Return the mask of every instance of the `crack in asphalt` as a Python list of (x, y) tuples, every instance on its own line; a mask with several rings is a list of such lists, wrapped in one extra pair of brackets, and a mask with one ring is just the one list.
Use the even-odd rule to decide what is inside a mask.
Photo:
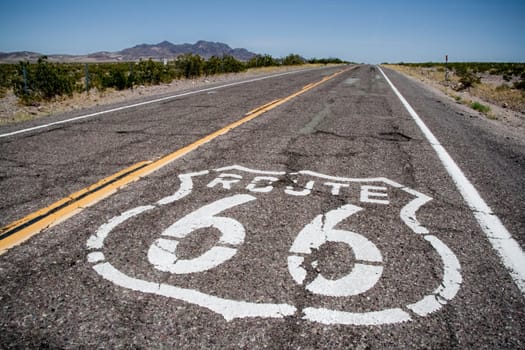
[(405, 147), (399, 143), (396, 143), (397, 148), (401, 155), (401, 159), (403, 166), (402, 172), (404, 177), (403, 182), (404, 185), (410, 187), (416, 187), (417, 183), (414, 166), (413, 165), (413, 159), (409, 152), (403, 148)]
[(346, 135), (340, 134), (336, 132), (323, 130), (316, 129), (314, 133), (315, 134), (329, 135), (332, 136), (339, 138), (343, 138), (347, 140), (355, 140), (356, 136), (350, 135)]
[(391, 132), (381, 132), (377, 134), (380, 136), (376, 136), (376, 138), (387, 141), (400, 142), (408, 142), (412, 140), (412, 138), (411, 137), (397, 131), (393, 131)]

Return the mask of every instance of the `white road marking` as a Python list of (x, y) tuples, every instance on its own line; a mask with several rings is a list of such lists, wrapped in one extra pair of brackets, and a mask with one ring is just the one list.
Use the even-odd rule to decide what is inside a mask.
[[(313, 181), (308, 181), (304, 187), (302, 186), (298, 186), (302, 189), (300, 190), (295, 190), (293, 186), (287, 186), (284, 192), (289, 195), (296, 196), (306, 196), (310, 194), (315, 182)], [(297, 180), (293, 180), (294, 183), (297, 184)]]
[[(279, 179), (275, 177), (271, 176), (255, 176), (251, 183), (247, 185), (246, 189), (252, 192), (267, 193), (272, 191), (273, 190), (273, 186), (271, 186), (272, 183), (278, 181)], [(262, 187), (258, 187), (257, 184), (258, 183), (262, 181), (266, 181), (267, 185), (268, 186)]]
[(206, 88), (187, 92), (146, 101), (123, 106), (97, 112), (79, 116), (67, 119), (32, 127), (11, 132), (0, 134), (0, 138), (12, 136), (19, 134), (37, 130), (81, 120), (110, 113), (160, 102), (186, 96), (193, 95), (205, 92), (210, 92), (226, 88), (244, 84), (254, 82), (301, 72), (310, 69), (302, 69), (262, 77), (230, 83), (214, 87)]
[(236, 170), (252, 174), (271, 175), (284, 175), (287, 173), (283, 171), (268, 171), (264, 170), (252, 169), (238, 165), (233, 165), (231, 166), (224, 167), (220, 168), (214, 170), (217, 172), (222, 172), (232, 170)]
[(87, 246), (90, 249), (101, 249), (104, 245), (104, 241), (107, 237), (110, 232), (116, 227), (127, 220), (135, 216), (144, 212), (156, 208), (150, 204), (145, 206), (140, 206), (127, 211), (118, 216), (115, 217), (99, 228), (94, 235), (93, 235), (88, 239)]
[(303, 319), (314, 321), (324, 324), (330, 325), (334, 324), (355, 325), (380, 325), (406, 322), (411, 320), (410, 315), (406, 312), (399, 308), (387, 309), (386, 310), (358, 313), (354, 313), (328, 309), (324, 308), (318, 308), (308, 307), (302, 310), (304, 314)]
[(444, 267), (442, 284), (430, 295), (426, 296), (418, 302), (407, 306), (407, 308), (421, 316), (426, 316), (439, 308), (453, 298), (457, 293), (462, 282), (462, 277), (460, 273), (460, 265), (458, 259), (450, 249), (440, 240), (437, 237), (430, 235), (423, 236), (433, 247), (437, 251), (441, 257)]
[[(363, 202), (383, 204), (387, 205), (390, 203), (389, 201), (384, 199), (372, 198), (373, 197), (381, 197), (385, 198), (389, 196), (384, 192), (388, 190), (387, 189), (386, 187), (379, 186), (375, 186), (365, 185), (361, 187), (361, 191), (360, 200)], [(382, 191), (383, 192), (378, 192), (378, 191)], [(376, 192), (372, 191), (376, 190)]]
[[(382, 266), (370, 265), (365, 262), (382, 262), (382, 257), (380, 252), (374, 244), (362, 235), (351, 231), (334, 229), (340, 222), (363, 209), (350, 203), (339, 208), (317, 216), (313, 221), (305, 226), (297, 236), (291, 248), (290, 253), (305, 255), (311, 254), (313, 249), (318, 249), (327, 242), (338, 242), (347, 244), (352, 250), (355, 255), (355, 259), (366, 263), (356, 263), (347, 275), (334, 280), (326, 278), (320, 274), (304, 288), (316, 294), (338, 297), (357, 295), (365, 292), (373, 287), (379, 279), (383, 270)], [(288, 259), (288, 270), (296, 282), (301, 285), (306, 277), (306, 270), (303, 266), (304, 257), (292, 254)]]
[[(416, 218), (416, 211), (432, 198), (385, 178), (364, 179), (335, 177), (307, 171), (288, 174), (278, 171), (261, 171), (234, 165), (228, 167), (179, 175), (180, 187), (175, 193), (162, 199), (151, 205), (140, 206), (122, 213), (101, 226), (86, 242), (91, 251), (86, 259), (101, 276), (120, 286), (134, 290), (173, 298), (207, 308), (221, 315), (227, 320), (248, 317), (281, 317), (302, 314), (303, 319), (328, 324), (377, 325), (411, 321), (411, 314), (424, 317), (438, 310), (456, 295), (462, 282), (459, 261), (448, 247), (419, 223)], [(389, 205), (381, 202), (371, 202), (367, 196), (379, 196), (395, 189), (411, 194), (414, 198), (401, 209), (400, 218), (415, 234), (426, 240), (441, 258), (443, 265), (443, 279), (434, 290), (416, 302), (398, 307), (372, 311), (356, 312), (309, 307), (299, 310), (293, 305), (252, 302), (227, 299), (194, 290), (140, 279), (129, 276), (118, 270), (106, 260), (104, 242), (113, 229), (131, 218), (185, 198), (192, 193), (194, 179), (201, 177), (200, 186), (211, 188), (222, 186), (221, 190), (236, 192), (242, 190), (265, 196), (273, 190), (272, 186), (254, 186), (262, 182), (271, 183), (292, 176), (303, 175), (320, 179), (324, 187), (327, 180), (331, 181), (324, 191), (333, 194), (350, 189), (350, 183), (362, 183), (368, 193), (363, 202), (368, 204)], [(237, 250), (230, 246), (240, 247), (244, 240), (245, 230), (243, 224), (230, 216), (216, 216), (226, 210), (256, 200), (255, 196), (244, 194), (236, 194), (203, 206), (174, 223), (162, 233), (162, 237), (152, 244), (147, 259), (159, 270), (180, 274), (204, 272), (217, 267), (233, 257)], [(375, 286), (383, 271), (383, 258), (377, 246), (362, 235), (348, 230), (336, 229), (340, 222), (365, 209), (351, 204), (347, 204), (318, 216), (301, 230), (289, 251), (288, 270), (295, 282), (303, 286), (307, 273), (303, 265), (306, 256), (327, 242), (338, 242), (347, 244), (352, 250), (356, 261), (350, 273), (336, 280), (329, 280), (320, 275), (303, 287), (311, 292), (330, 297), (347, 297), (363, 293)], [(176, 257), (177, 239), (186, 237), (196, 230), (213, 226), (223, 233), (215, 246), (197, 258), (187, 260)], [(313, 268), (319, 267), (319, 260), (310, 263)], [(383, 186), (370, 186), (365, 183), (373, 183)]]
[(178, 287), (161, 283), (162, 284), (129, 277), (113, 267), (110, 263), (104, 262), (92, 266), (96, 272), (110, 281), (120, 286), (145, 293), (159, 295), (177, 299), (207, 308), (221, 315), (228, 321), (238, 318), (251, 317), (257, 317), (280, 318), (295, 314), (297, 310), (294, 306), (287, 304), (254, 303), (225, 299), (209, 295), (195, 290)]
[(208, 174), (208, 171), (204, 171), (200, 172), (187, 174), (182, 174), (178, 176), (181, 182), (179, 189), (176, 193), (170, 196), (166, 197), (162, 199), (157, 202), (158, 205), (165, 205), (174, 202), (183, 198), (188, 195), (191, 191), (193, 186), (192, 177), (195, 176), (205, 175)]
[(214, 246), (198, 257), (193, 259), (181, 259), (177, 257), (176, 252), (179, 241), (173, 238), (183, 239), (196, 230), (213, 227), (221, 232), (221, 238), (217, 244), (237, 246), (244, 242), (245, 234), (244, 226), (236, 220), (226, 217), (216, 216), (221, 212), (239, 205), (255, 200), (256, 198), (250, 195), (242, 194), (238, 194), (233, 196), (225, 198), (206, 205), (182, 218), (167, 228), (161, 235), (164, 237), (170, 237), (173, 239), (161, 238), (157, 239), (150, 247), (148, 254), (148, 259), (154, 266), (157, 270), (178, 274), (182, 274), (200, 272), (206, 271), (221, 264), (230, 259), (236, 254), (237, 249), (223, 246)]
[(393, 84), (380, 67), (378, 67), (383, 76), (414, 120), (436, 152), (442, 163), (454, 182), (457, 188), (472, 211), (475, 217), (489, 241), (500, 257), (503, 264), (509, 272), (513, 280), (525, 297), (525, 254), (521, 247), (486, 203), (472, 184), (466, 177), (462, 171), (438, 140), (407, 101)]

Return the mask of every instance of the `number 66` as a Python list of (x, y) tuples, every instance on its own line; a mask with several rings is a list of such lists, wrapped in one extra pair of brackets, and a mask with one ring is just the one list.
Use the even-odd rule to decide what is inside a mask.
[[(148, 252), (148, 259), (157, 270), (178, 274), (201, 272), (211, 269), (232, 258), (238, 250), (232, 247), (243, 243), (245, 236), (245, 230), (243, 225), (235, 219), (217, 216), (221, 212), (254, 200), (257, 198), (246, 194), (240, 194), (221, 199), (206, 205), (182, 218), (167, 228), (151, 246)], [(347, 296), (360, 294), (371, 288), (380, 278), (382, 271), (382, 267), (377, 264), (382, 262), (381, 253), (373, 243), (360, 234), (351, 231), (334, 229), (337, 224), (363, 209), (351, 204), (346, 204), (323, 215), (319, 215), (301, 230), (294, 241), (289, 252), (293, 254), (288, 257), (288, 270), (296, 283), (302, 284), (307, 274), (306, 269), (302, 266), (305, 255), (311, 254), (313, 249), (319, 249), (325, 242), (335, 242), (347, 244), (353, 251), (357, 262), (352, 270), (347, 275), (335, 280), (326, 279), (320, 274), (304, 288), (314, 293), (332, 296)], [(177, 257), (176, 252), (179, 241), (199, 229), (212, 227), (221, 231), (221, 236), (217, 244), (196, 258), (190, 259), (182, 259)]]

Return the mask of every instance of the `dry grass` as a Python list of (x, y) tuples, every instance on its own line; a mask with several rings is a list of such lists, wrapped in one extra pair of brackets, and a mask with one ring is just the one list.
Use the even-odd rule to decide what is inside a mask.
[[(482, 77), (481, 82), (466, 90), (466, 92), (471, 98), (464, 98), (456, 93), (455, 89), (459, 84), (459, 77), (452, 72), (449, 72), (448, 81), (445, 81), (445, 74), (444, 70), (438, 67), (425, 68), (421, 67), (414, 67), (398, 65), (386, 65), (390, 68), (416, 78), (424, 82), (429, 81), (437, 85), (441, 91), (455, 99), (456, 102), (471, 106), (476, 102), (472, 99), (478, 99), (484, 102), (492, 104), (522, 113), (525, 111), (525, 94), (522, 90), (513, 89), (506, 85), (502, 77), (491, 77), (490, 81)], [(489, 111), (480, 111), (492, 119), (496, 118)]]
[[(421, 80), (428, 79), (434, 81), (441, 82), (445, 81), (445, 71), (439, 71), (434, 68), (413, 67), (409, 66), (397, 65), (387, 65), (387, 67), (401, 72), (417, 78)], [(449, 76), (449, 78), (454, 79), (454, 77)], [(457, 77), (456, 80), (457, 82)]]
[(525, 93), (522, 91), (516, 89), (512, 89), (506, 85), (500, 85), (498, 88), (488, 84), (481, 83), (476, 85), (472, 89), (471, 87), (470, 93), (484, 100), (495, 104), (501, 106), (506, 106), (506, 107), (516, 111), (525, 111)]

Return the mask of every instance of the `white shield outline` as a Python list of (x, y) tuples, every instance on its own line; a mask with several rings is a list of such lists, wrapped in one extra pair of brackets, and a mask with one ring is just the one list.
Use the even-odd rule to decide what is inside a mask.
[[(378, 325), (412, 321), (411, 312), (418, 316), (426, 316), (438, 310), (456, 295), (462, 282), (459, 261), (453, 252), (436, 236), (429, 234), (428, 230), (420, 224), (416, 217), (417, 210), (433, 198), (383, 177), (373, 178), (347, 178), (330, 176), (306, 170), (300, 171), (294, 174), (305, 175), (331, 181), (346, 183), (372, 183), (383, 183), (406, 192), (415, 197), (400, 210), (400, 218), (414, 233), (420, 236), (430, 244), (440, 256), (443, 264), (443, 279), (435, 290), (418, 301), (401, 307), (358, 313), (321, 308), (309, 307), (299, 310), (295, 306), (287, 304), (256, 303), (222, 298), (191, 289), (147, 281), (131, 277), (121, 272), (105, 259), (103, 251), (105, 239), (114, 228), (129, 219), (142, 213), (179, 200), (190, 194), (193, 187), (193, 177), (208, 175), (210, 171), (203, 171), (179, 175), (180, 187), (173, 195), (165, 197), (153, 204), (134, 208), (114, 217), (100, 227), (87, 241), (87, 248), (92, 251), (88, 254), (88, 262), (93, 263), (94, 270), (101, 276), (119, 286), (140, 292), (169, 297), (203, 307), (220, 314), (228, 321), (238, 318), (251, 317), (280, 318), (302, 312), (302, 319), (327, 324), (362, 325)], [(234, 170), (253, 174), (283, 176), (285, 172), (264, 171), (252, 169), (237, 165), (233, 165), (213, 170), (216, 173)]]

